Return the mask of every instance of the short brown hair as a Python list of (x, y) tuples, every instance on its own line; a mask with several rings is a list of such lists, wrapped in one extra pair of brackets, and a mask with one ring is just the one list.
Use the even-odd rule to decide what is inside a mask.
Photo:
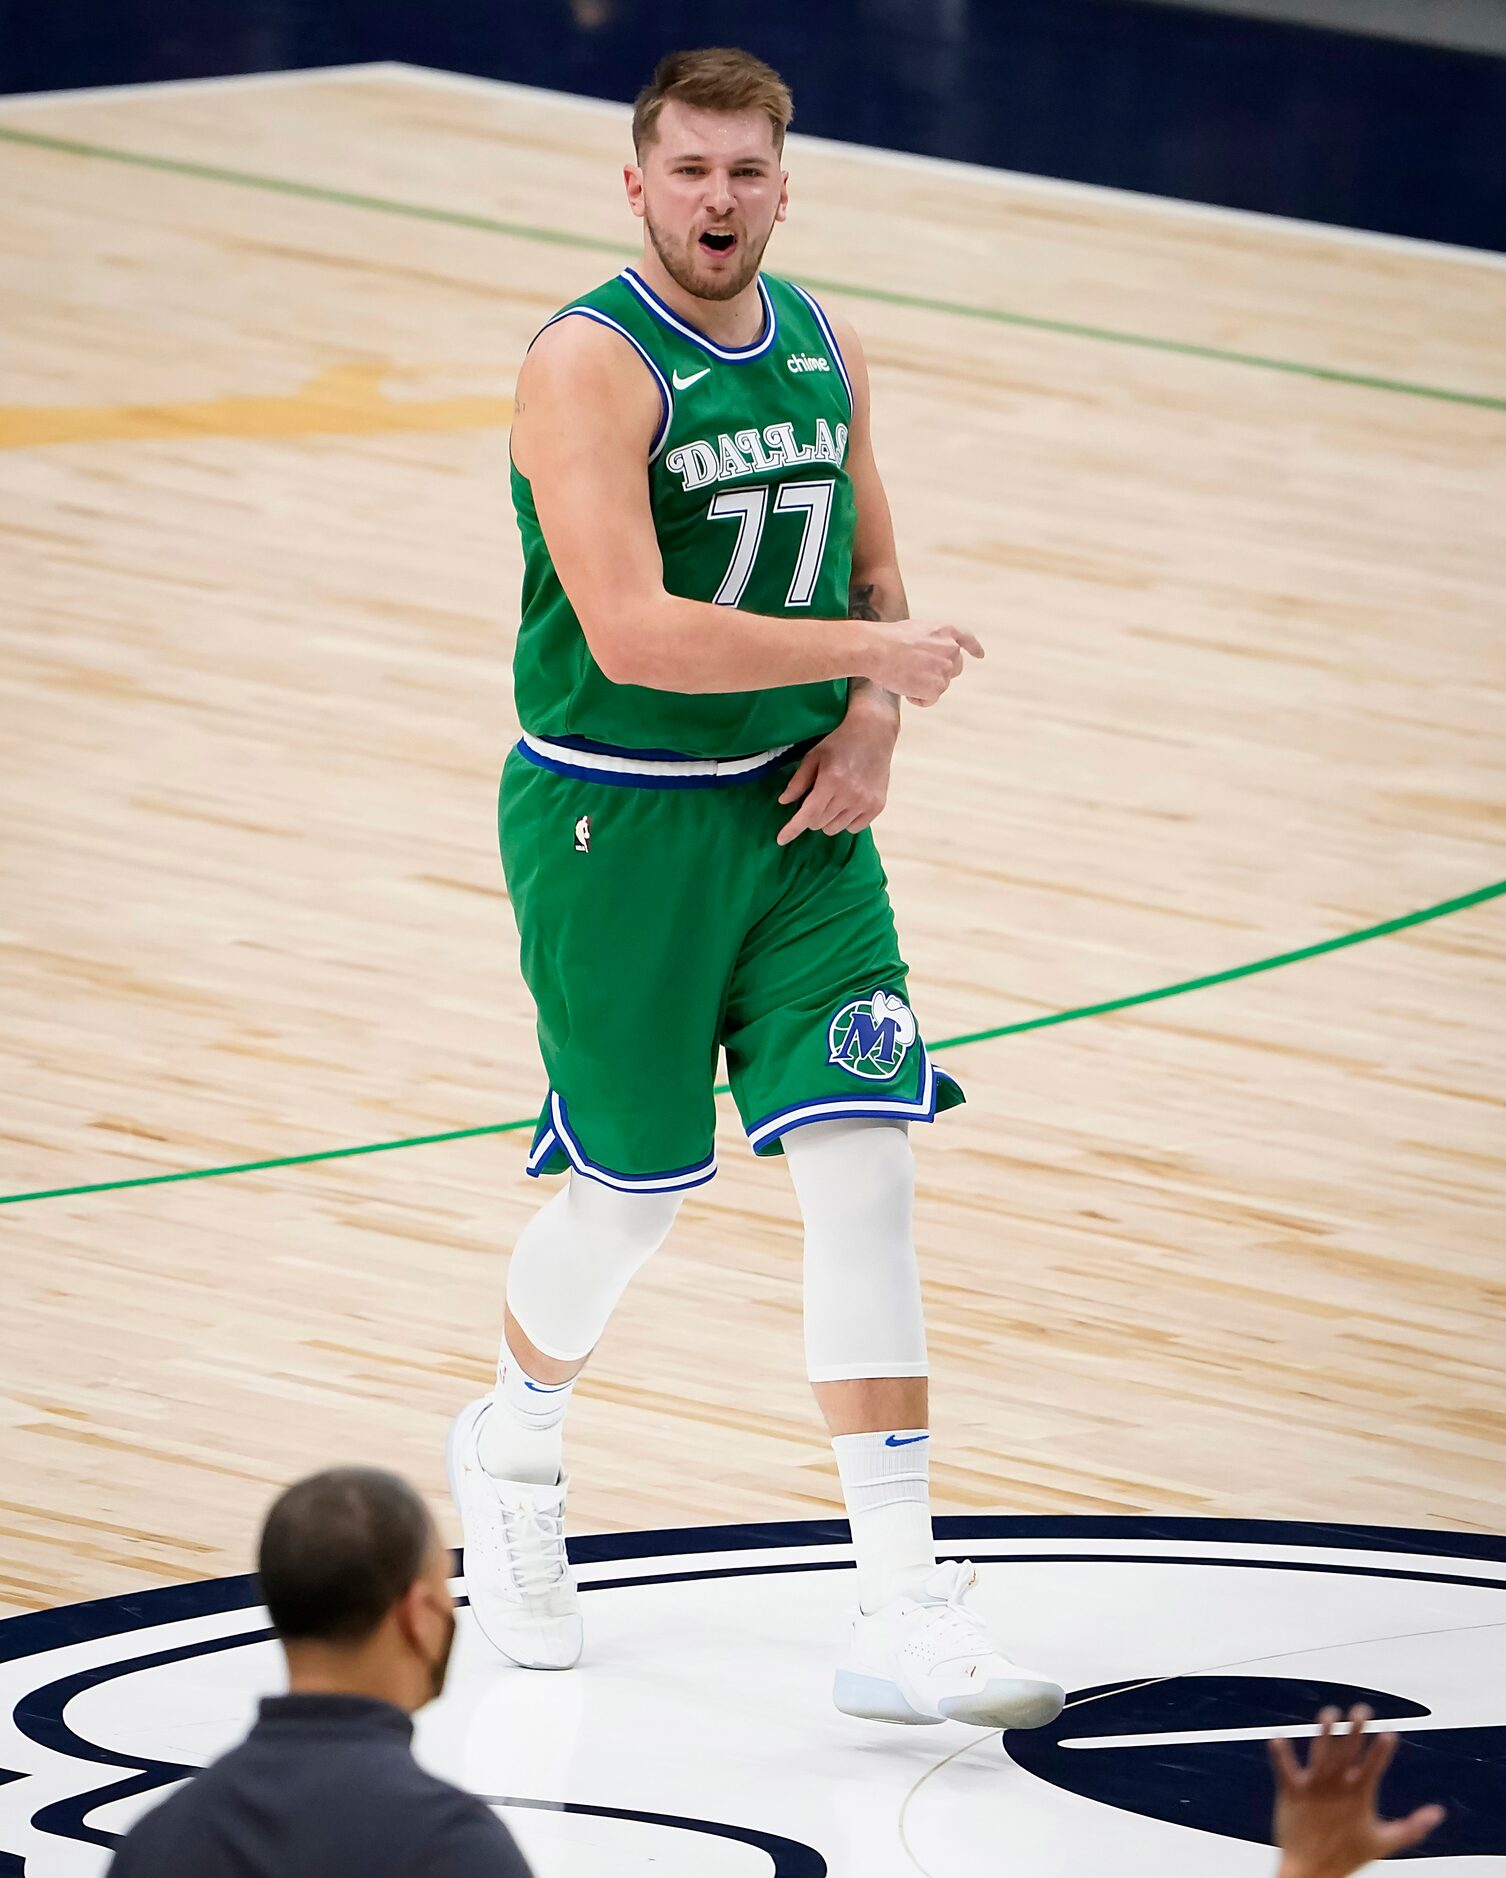
[(737, 48), (717, 47), (672, 53), (660, 60), (650, 83), (641, 90), (634, 103), (633, 140), (636, 155), (656, 138), (659, 113), (670, 98), (710, 111), (735, 112), (754, 109), (763, 110), (771, 123), (776, 151), (782, 153), (785, 135), (794, 113), (790, 90), (775, 69), (753, 55)]

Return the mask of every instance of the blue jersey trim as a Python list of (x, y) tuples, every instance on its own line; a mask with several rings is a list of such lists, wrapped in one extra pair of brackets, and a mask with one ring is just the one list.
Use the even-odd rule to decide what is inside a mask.
[[(659, 1174), (643, 1175), (622, 1174), (603, 1167), (588, 1157), (569, 1125), (566, 1106), (558, 1092), (551, 1088), (549, 1095), (549, 1108), (556, 1145), (563, 1149), (574, 1171), (619, 1191), (677, 1191), (704, 1184), (714, 1177), (717, 1170), (714, 1150), (700, 1162), (688, 1167)], [(529, 1164), (527, 1171), (536, 1176), (542, 1169)]]
[[(889, 1106), (924, 1104), (930, 1083), (935, 1076), (944, 1072), (936, 1071), (923, 1042), (917, 1044), (919, 1052), (919, 1092), (915, 1098), (890, 1095), (886, 1096), (877, 1090), (873, 1095), (854, 1093), (853, 1099), (860, 1101), (877, 1101)], [(849, 1100), (845, 1094), (834, 1094), (827, 1096), (804, 1098), (797, 1102), (770, 1112), (746, 1130), (749, 1137), (769, 1124), (822, 1103)]]
[[(550, 736), (547, 741), (587, 753), (617, 756), (645, 761), (682, 762), (698, 760), (686, 752), (663, 749), (653, 749), (619, 746), (576, 735)], [(753, 756), (757, 752), (740, 753)]]
[(778, 327), (777, 314), (767, 288), (761, 276), (757, 279), (757, 287), (764, 310), (765, 326), (760, 338), (747, 347), (723, 347), (717, 345), (682, 319), (646, 284), (632, 267), (624, 269), (620, 277), (664, 324), (721, 362), (736, 364), (750, 362), (766, 354), (774, 344)]
[(599, 310), (588, 306), (574, 306), (563, 309), (551, 318), (539, 332), (547, 331), (552, 326), (569, 317), (583, 317), (603, 325), (626, 339), (638, 354), (653, 376), (661, 396), (661, 422), (648, 458), (650, 463), (656, 460), (666, 441), (672, 417), (673, 399), (669, 386), (658, 366), (637, 338), (618, 322)]
[(532, 1176), (537, 1176), (542, 1170), (544, 1164), (559, 1146), (558, 1139), (552, 1124), (546, 1121), (540, 1121), (525, 1164), (525, 1171)]
[[(553, 774), (600, 784), (604, 786), (660, 790), (715, 789), (733, 787), (765, 777), (784, 767), (796, 764), (817, 740), (812, 739), (790, 747), (761, 767), (732, 775), (687, 776), (674, 774), (628, 773), (609, 771), (563, 761), (542, 754), (521, 740), (515, 746), (516, 753), (532, 765)], [(636, 751), (628, 753), (651, 761), (655, 753)]]
[(809, 307), (828, 345), (845, 389), (849, 406), (849, 420), (853, 415), (854, 402), (851, 380), (839, 345), (824, 310), (814, 297), (794, 282), (787, 283)]
[[(937, 1082), (946, 1073), (937, 1071), (921, 1043), (920, 1090), (916, 1098), (857, 1093), (813, 1097), (772, 1112), (746, 1127), (747, 1138), (757, 1151), (796, 1128), (821, 1121), (854, 1118), (903, 1119), (928, 1122), (935, 1120)], [(947, 1075), (944, 1079), (955, 1084), (955, 1079)]]

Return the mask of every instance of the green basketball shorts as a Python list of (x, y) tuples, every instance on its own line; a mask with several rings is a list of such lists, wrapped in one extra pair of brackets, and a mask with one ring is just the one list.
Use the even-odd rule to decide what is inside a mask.
[(755, 1153), (778, 1154), (782, 1135), (807, 1123), (848, 1116), (925, 1120), (965, 1099), (955, 1080), (932, 1064), (910, 1009), (885, 876), (870, 832), (832, 837), (808, 832), (783, 849), (774, 837), (794, 810), (777, 799), (801, 753), (799, 748), (718, 762), (525, 736), (506, 759), (499, 801), (500, 852), (521, 938), (522, 971), (538, 1011), (537, 1033), (550, 1088), (526, 1166), (532, 1175), (575, 1169), (618, 1189), (662, 1191), (699, 1185), (714, 1176), (714, 1088), (719, 1047), (725, 1050), (732, 1091)]

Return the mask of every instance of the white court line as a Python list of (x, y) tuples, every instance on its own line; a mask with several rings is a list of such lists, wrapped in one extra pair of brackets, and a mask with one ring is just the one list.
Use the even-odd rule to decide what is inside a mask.
[(0, 94), (0, 105), (7, 113), (80, 101), (89, 102), (125, 101), (176, 93), (190, 93), (213, 89), (286, 88), (329, 80), (363, 79), (375, 75), (404, 75), (419, 68), (399, 67), (392, 62), (363, 63), (239, 74), (5, 94)]
[[(1308, 1653), (1301, 1648), (1268, 1653), (1264, 1656), (1181, 1670), (1146, 1678), (1137, 1683), (1120, 1687), (1111, 1686), (1093, 1695), (1069, 1696), (1064, 1713), (1119, 1695), (1180, 1680), (1207, 1677), (1298, 1657)], [(991, 1745), (997, 1737), (986, 1731), (945, 1756), (918, 1777), (902, 1800), (897, 1823), (897, 1834), (901, 1849), (922, 1878), (939, 1878), (932, 1868), (921, 1863), (906, 1830), (907, 1815), (921, 1788), (960, 1757)], [(1446, 1627), (1394, 1636), (1360, 1637), (1318, 1646), (1322, 1650), (1344, 1650), (1413, 1637), (1422, 1637), (1501, 1628), (1497, 1623)], [(1268, 1738), (1271, 1734), (1293, 1739), (1316, 1731), (1315, 1725), (1292, 1726), (1257, 1731), (1233, 1731), (1213, 1737), (1219, 1739)], [(1408, 1718), (1386, 1723), (1387, 1730), (1415, 1730), (1444, 1725), (1425, 1718)], [(1115, 1742), (1133, 1746), (1153, 1739), (1195, 1739), (1191, 1733), (1182, 1736), (1116, 1737)], [(1061, 1745), (1068, 1748), (1091, 1745), (1068, 1740)]]
[[(1420, 1551), (1382, 1551), (1360, 1545), (1307, 1545), (1300, 1542), (1249, 1542), (1228, 1538), (1080, 1538), (1070, 1534), (938, 1540), (938, 1551), (947, 1557), (964, 1554), (979, 1566), (1037, 1565), (1042, 1552), (1071, 1554), (1073, 1564), (1136, 1566), (1181, 1570), (1208, 1561), (1221, 1569), (1261, 1569), (1274, 1565), (1365, 1565), (1380, 1577), (1395, 1571), (1423, 1570), (1445, 1581), (1451, 1578), (1490, 1579), (1490, 1588), (1506, 1588), (1506, 1561), (1472, 1559)], [(576, 1564), (579, 1580), (652, 1577), (668, 1569), (706, 1571), (761, 1567), (774, 1571), (811, 1561), (849, 1562), (853, 1554), (850, 1540), (758, 1548), (729, 1545), (725, 1550), (691, 1553), (668, 1551), (625, 1558), (595, 1560)]]
[[(1232, 226), (1506, 271), (1506, 254), (1427, 240), (1173, 198), (921, 154), (840, 141), (792, 131), (790, 145), (937, 176), (1100, 205)], [(426, 85), (486, 94), (508, 94), (567, 105), (629, 123), (631, 107), (617, 102), (394, 61), (372, 71)]]

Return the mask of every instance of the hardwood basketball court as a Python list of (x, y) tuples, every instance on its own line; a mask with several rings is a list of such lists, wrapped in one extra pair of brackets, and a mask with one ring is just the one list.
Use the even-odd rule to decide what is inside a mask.
[[(881, 839), (924, 1031), (946, 1049), (970, 1104), (917, 1136), (940, 1512), (1207, 1514), (1500, 1529), (1506, 1122), (1501, 595), (1506, 569), (1506, 268), (1497, 260), (795, 139), (791, 215), (769, 257), (859, 324), (912, 604), (974, 626), (990, 651), (933, 713), (909, 713)], [(523, 1175), (526, 1126), (324, 1160), (325, 1153), (523, 1122), (543, 1091), (494, 842), (495, 777), (515, 731), (508, 675), (520, 558), (504, 480), (510, 387), (527, 340), (551, 310), (631, 257), (622, 109), (388, 66), (0, 103), (5, 319), (0, 375), (4, 790), (0, 1269), (0, 1615), (246, 1569), (261, 1511), (288, 1478), (339, 1459), (386, 1463), (417, 1479), (447, 1522), (441, 1454), (447, 1420), (492, 1374), (507, 1247), (541, 1194)], [(574, 1531), (839, 1515), (836, 1474), (801, 1372), (799, 1234), (783, 1168), (752, 1160), (723, 1101), (720, 1172), (628, 1297), (578, 1394), (570, 1435)], [(1221, 981), (1057, 1024), (1032, 1023), (1207, 977)], [(218, 1177), (131, 1185), (182, 1172), (280, 1162)], [(1232, 970), (1311, 946), (1316, 954), (1249, 975)]]

